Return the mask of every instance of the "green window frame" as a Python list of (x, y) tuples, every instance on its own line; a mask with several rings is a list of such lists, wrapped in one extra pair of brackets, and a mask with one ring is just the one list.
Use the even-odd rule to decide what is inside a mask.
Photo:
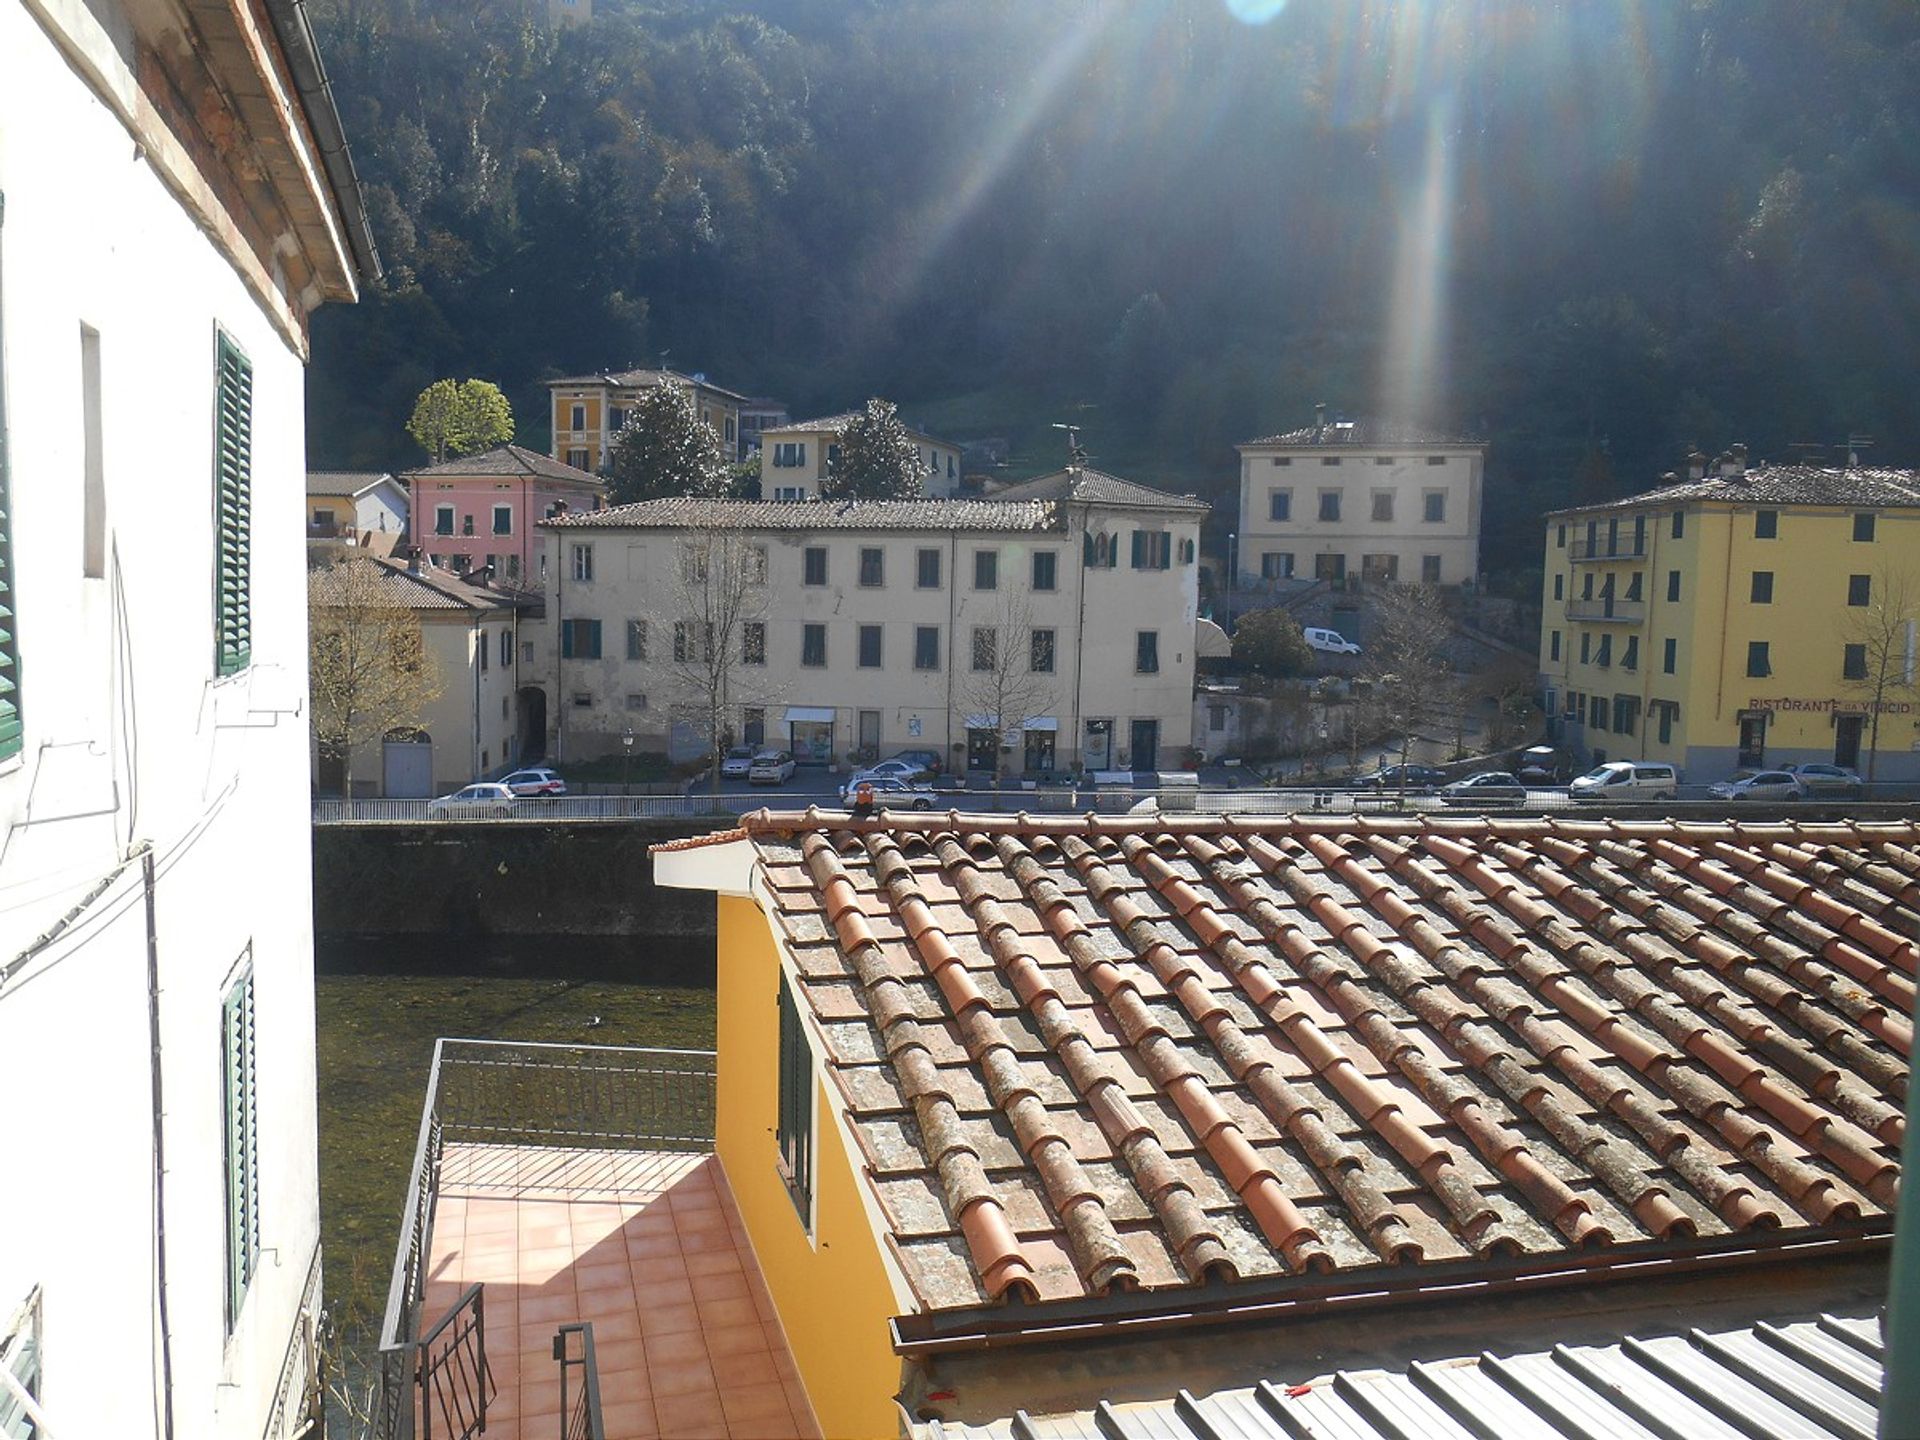
[(228, 1333), (233, 1332), (260, 1257), (258, 1118), (255, 1043), (256, 1032), (254, 976), (250, 950), (242, 956), (243, 970), (223, 999), (221, 1018), (224, 1136), (227, 1280), (225, 1317)]
[(785, 974), (780, 975), (778, 991), (778, 1111), (777, 1144), (784, 1181), (803, 1225), (809, 1228), (812, 1185), (813, 1133), (812, 1058), (796, 1002)]
[[(23, 746), (23, 701), (16, 618), (17, 604), (14, 588), (13, 533), (6, 399), (4, 329), (4, 294), (0, 289), (0, 762), (19, 754)], [(5, 196), (0, 193), (0, 231), (4, 230)]]
[(215, 607), (216, 673), (228, 677), (248, 668), (251, 658), (250, 555), (252, 364), (224, 329), (216, 332), (216, 381), (214, 465), (216, 544)]

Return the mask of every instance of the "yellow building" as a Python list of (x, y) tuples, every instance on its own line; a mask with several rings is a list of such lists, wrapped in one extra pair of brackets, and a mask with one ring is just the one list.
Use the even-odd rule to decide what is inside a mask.
[(1920, 475), (1913, 471), (1747, 464), (1743, 445), (1713, 463), (1691, 455), (1687, 478), (1621, 501), (1551, 513), (1546, 520), (1542, 637), (1539, 662), (1543, 691), (1560, 740), (1584, 763), (1610, 759), (1663, 760), (1679, 765), (1690, 783), (1714, 782), (1738, 768), (1828, 761), (1882, 780), (1920, 778), (1920, 696), (1915, 689), (1915, 618), (1920, 615)]
[(749, 397), (712, 384), (701, 374), (688, 375), (669, 370), (640, 368), (630, 370), (563, 377), (548, 382), (551, 400), (551, 456), (576, 468), (602, 474), (614, 439), (626, 422), (627, 413), (642, 393), (665, 380), (690, 391), (700, 418), (719, 435), (729, 460), (743, 457), (742, 408), (751, 404)]
[[(760, 435), (761, 498), (772, 501), (800, 501), (820, 498), (820, 490), (839, 454), (841, 435), (862, 412), (849, 412), (767, 428)], [(961, 453), (958, 446), (906, 425), (906, 432), (925, 466), (922, 481), (927, 496), (951, 497), (961, 488)]]

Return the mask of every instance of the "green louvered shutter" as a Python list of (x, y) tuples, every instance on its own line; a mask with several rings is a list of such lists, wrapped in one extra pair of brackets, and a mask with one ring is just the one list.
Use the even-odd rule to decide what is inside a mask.
[(229, 1332), (234, 1328), (253, 1273), (257, 1266), (260, 1246), (257, 1105), (255, 1089), (255, 1034), (253, 973), (250, 968), (228, 993), (222, 1008), (222, 1032), (225, 1127), (227, 1264), (226, 1317)]
[[(0, 308), (0, 761), (17, 754), (22, 746), (22, 700), (16, 628), (13, 559), (13, 523), (5, 401), (4, 344), (4, 311)], [(4, 196), (0, 196), (0, 226), (4, 226)]]
[(250, 661), (251, 363), (224, 333), (219, 333), (217, 347), (215, 458), (216, 514), (216, 608), (217, 674), (230, 676), (246, 668)]
[(812, 1073), (811, 1056), (797, 1007), (785, 976), (781, 975), (778, 992), (779, 1027), (778, 1148), (785, 1167), (789, 1191), (803, 1224), (809, 1223), (811, 1179), (812, 1125)]

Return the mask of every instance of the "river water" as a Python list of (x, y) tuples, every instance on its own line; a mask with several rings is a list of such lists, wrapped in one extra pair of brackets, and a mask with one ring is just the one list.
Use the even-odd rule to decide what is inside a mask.
[(482, 944), (404, 938), (320, 940), (316, 956), (320, 1176), (326, 1295), (342, 1334), (357, 1345), (379, 1330), (435, 1039), (441, 1036), (710, 1049), (714, 1042), (714, 952), (712, 938), (645, 939), (520, 936), (490, 938)]

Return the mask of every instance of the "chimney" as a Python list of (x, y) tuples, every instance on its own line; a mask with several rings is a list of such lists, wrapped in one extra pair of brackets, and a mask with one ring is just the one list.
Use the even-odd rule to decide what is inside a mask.
[(408, 573), (416, 576), (422, 574), (422, 552), (420, 547), (412, 546), (407, 549), (407, 565)]
[(1324, 402), (1315, 404), (1315, 423), (1316, 431), (1323, 434), (1327, 427), (1328, 419), (1328, 406)]
[(1685, 460), (1687, 476), (1690, 481), (1696, 481), (1704, 478), (1707, 470), (1707, 459), (1695, 446), (1690, 448)]
[(1748, 454), (1747, 446), (1742, 442), (1731, 445), (1729, 453), (1733, 475), (1743, 477), (1747, 472)]
[(569, 507), (568, 501), (563, 498), (555, 501), (553, 507), (553, 514), (554, 518), (564, 517), (568, 513)]

